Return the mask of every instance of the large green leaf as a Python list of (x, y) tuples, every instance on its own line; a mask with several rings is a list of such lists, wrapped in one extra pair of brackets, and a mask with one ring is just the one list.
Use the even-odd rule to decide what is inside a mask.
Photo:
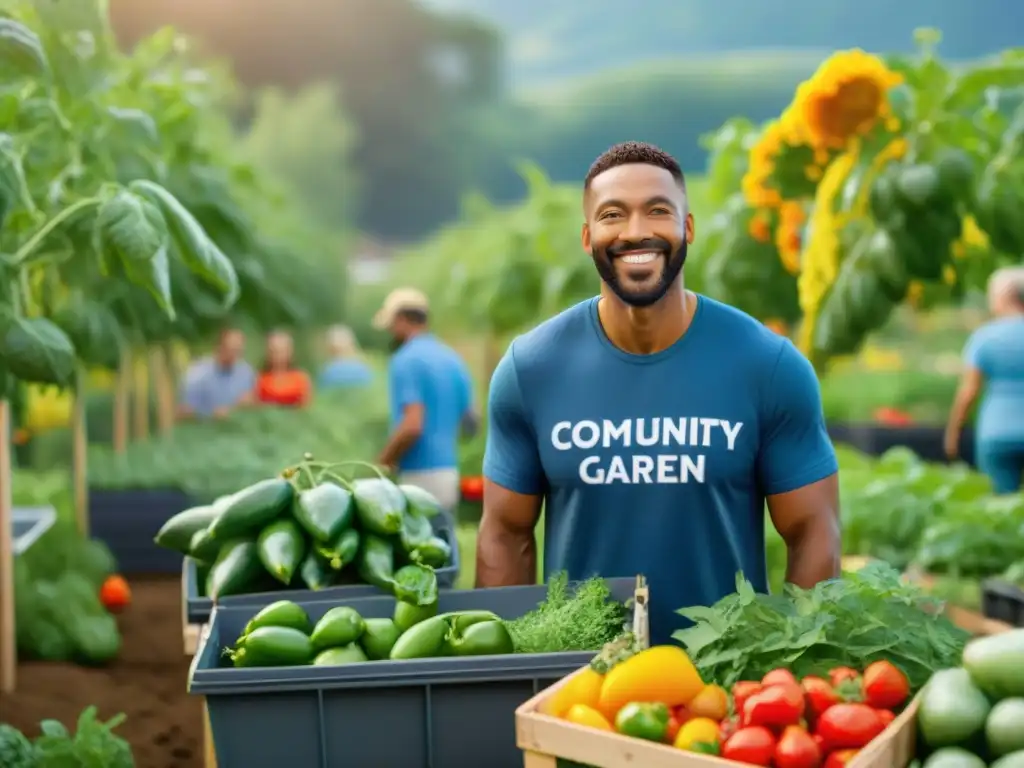
[(71, 341), (59, 327), (46, 318), (25, 318), (8, 316), (2, 323), (0, 334), (0, 367), (16, 378), (28, 382), (66, 386), (72, 383), (75, 371), (75, 351)]
[(78, 297), (62, 306), (55, 315), (54, 321), (73, 343), (77, 356), (84, 362), (91, 366), (98, 366), (113, 370), (119, 365), (122, 337), (117, 319), (107, 307), (99, 302)]
[(0, 79), (6, 80), (19, 77), (36, 76), (46, 73), (49, 69), (48, 59), (39, 37), (28, 27), (10, 18), (0, 18)]
[(147, 289), (172, 320), (175, 316), (172, 300), (169, 260), (167, 252), (168, 234), (166, 224), (158, 208), (147, 200), (129, 190), (120, 190), (102, 205), (96, 219), (96, 237), (100, 252), (121, 267), (129, 280)]
[(159, 207), (180, 256), (192, 272), (221, 292), (226, 306), (236, 303), (240, 292), (238, 277), (231, 262), (206, 234), (201, 225), (174, 195), (158, 184), (145, 180), (137, 180), (130, 185), (131, 189), (144, 196)]

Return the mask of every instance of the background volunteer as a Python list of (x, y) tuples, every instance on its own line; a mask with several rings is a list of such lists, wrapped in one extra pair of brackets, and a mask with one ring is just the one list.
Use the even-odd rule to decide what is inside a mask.
[(253, 403), (256, 378), (254, 370), (243, 358), (246, 338), (240, 329), (228, 328), (221, 331), (214, 354), (191, 363), (184, 376), (181, 400), (178, 411), (179, 418), (223, 418), (240, 405)]
[(393, 339), (393, 353), (388, 368), (392, 430), (388, 443), (377, 459), (379, 464), (399, 469), (400, 481), (422, 487), (436, 496), (443, 508), (453, 511), (459, 500), (458, 443), (460, 431), (470, 437), (475, 432), (477, 421), (472, 408), (472, 384), (467, 366), (454, 350), (439, 340), (428, 328), (429, 305), (426, 296), (415, 288), (400, 288), (388, 295), (372, 322), (376, 328), (389, 331)]
[(945, 436), (945, 453), (952, 459), (958, 455), (962, 426), (977, 399), (983, 396), (976, 423), (975, 442), (978, 468), (990, 477), (995, 493), (1008, 494), (1021, 490), (1024, 479), (1024, 267), (1009, 267), (997, 271), (990, 277), (988, 288), (989, 308), (995, 318), (974, 332), (966, 345), (964, 353), (965, 369), (950, 414)]

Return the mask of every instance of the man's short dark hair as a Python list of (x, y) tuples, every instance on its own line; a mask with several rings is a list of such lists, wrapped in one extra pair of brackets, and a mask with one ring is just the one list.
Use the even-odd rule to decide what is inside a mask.
[(428, 320), (428, 312), (421, 309), (402, 309), (396, 313), (398, 316), (415, 325), (425, 325)]
[(678, 162), (667, 152), (651, 144), (643, 142), (630, 141), (615, 145), (607, 150), (594, 161), (585, 177), (584, 190), (588, 190), (594, 178), (604, 172), (616, 167), (629, 164), (643, 164), (652, 165), (668, 171), (685, 192), (686, 187), (684, 174)]

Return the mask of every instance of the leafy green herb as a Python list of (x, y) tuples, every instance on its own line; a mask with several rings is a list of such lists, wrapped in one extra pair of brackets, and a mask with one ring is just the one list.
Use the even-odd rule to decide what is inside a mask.
[(935, 670), (957, 665), (969, 634), (952, 624), (941, 612), (942, 603), (915, 586), (903, 582), (898, 571), (884, 563), (871, 563), (860, 571), (821, 583), (808, 591), (788, 585), (783, 595), (759, 595), (740, 573), (737, 578), (737, 592), (708, 607), (698, 606), (677, 611), (694, 622), (694, 626), (674, 633), (673, 638), (682, 643), (705, 678), (727, 687), (741, 680), (757, 680), (774, 668), (787, 667), (799, 676), (822, 673), (837, 665), (861, 668), (875, 660), (888, 660), (900, 667), (908, 677), (914, 690), (920, 689)]
[(579, 584), (574, 591), (570, 590), (567, 575), (563, 572), (549, 578), (547, 597), (537, 608), (521, 617), (506, 623), (517, 653), (542, 653), (597, 650), (622, 634), (627, 616), (626, 606), (613, 600), (605, 580), (596, 577)]
[(135, 763), (129, 744), (112, 731), (125, 720), (123, 713), (105, 723), (96, 718), (96, 707), (90, 706), (83, 711), (79, 717), (76, 730), (73, 735), (60, 722), (52, 720), (41, 721), (40, 728), (42, 734), (34, 743), (39, 766), (74, 766), (84, 768), (134, 768)]

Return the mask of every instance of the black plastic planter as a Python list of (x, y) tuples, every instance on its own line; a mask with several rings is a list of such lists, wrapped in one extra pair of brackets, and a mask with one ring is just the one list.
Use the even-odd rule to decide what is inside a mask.
[(1012, 583), (996, 579), (991, 579), (984, 582), (982, 586), (982, 597), (983, 615), (987, 618), (1003, 622), (1018, 627), (1024, 627), (1024, 590)]
[(166, 575), (181, 574), (183, 555), (157, 546), (154, 541), (155, 535), (169, 518), (181, 511), (195, 505), (194, 499), (178, 489), (123, 489), (119, 490), (89, 489), (90, 533), (93, 538), (103, 541), (110, 549), (117, 561), (120, 573), (127, 575), (153, 574)]
[[(888, 426), (871, 423), (834, 423), (828, 425), (829, 434), (834, 442), (848, 445), (871, 456), (880, 456), (893, 447), (905, 447), (911, 450), (923, 460), (930, 462), (946, 462), (943, 446), (944, 427), (940, 426)], [(960, 448), (960, 459), (971, 466), (975, 465), (973, 430), (965, 429), (961, 437)]]

